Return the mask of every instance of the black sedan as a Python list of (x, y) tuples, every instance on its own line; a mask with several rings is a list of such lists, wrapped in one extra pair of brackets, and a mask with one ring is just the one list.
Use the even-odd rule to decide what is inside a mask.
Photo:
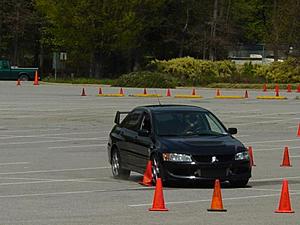
[[(117, 112), (115, 119), (116, 124), (113, 128), (109, 136), (108, 151), (108, 156), (112, 169), (113, 178), (128, 178), (131, 170), (143, 174), (145, 170), (148, 160), (152, 160), (152, 165), (153, 183), (160, 176), (164, 182), (180, 180), (190, 180), (194, 181), (199, 180), (211, 181), (217, 179), (230, 182), (232, 186), (241, 187), (246, 186), (251, 175), (251, 171), (250, 160), (248, 152), (244, 145), (231, 135), (238, 133), (236, 128), (226, 128), (216, 116), (206, 109), (194, 106), (176, 105), (153, 105), (149, 106), (138, 107), (129, 112)], [(127, 115), (120, 123), (120, 114), (127, 113)]]

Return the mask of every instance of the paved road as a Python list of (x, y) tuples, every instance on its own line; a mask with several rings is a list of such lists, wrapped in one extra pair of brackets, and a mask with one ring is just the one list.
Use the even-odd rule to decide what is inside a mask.
[[(300, 224), (300, 138), (296, 136), (297, 127), (300, 120), (300, 101), (295, 99), (297, 93), (282, 93), (290, 98), (284, 101), (257, 100), (253, 97), (264, 93), (257, 91), (250, 91), (248, 100), (214, 100), (215, 89), (196, 89), (205, 99), (185, 99), (161, 98), (162, 103), (192, 104), (210, 109), (229, 127), (237, 127), (239, 131), (237, 136), (248, 146), (253, 146), (255, 162), (257, 166), (253, 169), (253, 176), (247, 188), (233, 189), (224, 183), (222, 190), (224, 207), (229, 211), (225, 213), (210, 213), (206, 211), (210, 204), (213, 189), (199, 186), (164, 188), (164, 194), (169, 212), (148, 212), (153, 196), (153, 188), (143, 187), (136, 183), (142, 176), (134, 173), (128, 181), (112, 179), (109, 165), (107, 161), (106, 145), (108, 134), (113, 124), (115, 110), (129, 110), (138, 105), (157, 104), (157, 99), (153, 98), (148, 99), (131, 97), (117, 98), (106, 98), (96, 97), (98, 86), (86, 86), (87, 97), (80, 97), (81, 86), (63, 85), (42, 85), (35, 87), (29, 82), (17, 88), (14, 82), (0, 82), (0, 209), (0, 224), (7, 225), (16, 224), (21, 225), (99, 225), (118, 224), (122, 225), (145, 224), (262, 224)], [(278, 207), (282, 178), (288, 178), (292, 204), (295, 214), (275, 214), (274, 210)], [(290, 148), (292, 168), (280, 168), (283, 149), (287, 144)], [(243, 90), (222, 90), (222, 94), (243, 95)], [(142, 89), (125, 89), (126, 94), (141, 93)], [(118, 88), (103, 87), (103, 91), (110, 93), (118, 92)], [(191, 89), (179, 89), (171, 93), (190, 93)], [(164, 94), (165, 90), (158, 90), (155, 92)], [(148, 91), (154, 93), (153, 89)]]

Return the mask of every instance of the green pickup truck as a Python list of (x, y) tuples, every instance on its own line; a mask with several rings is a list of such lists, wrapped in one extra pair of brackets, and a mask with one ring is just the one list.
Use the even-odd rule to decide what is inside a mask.
[[(36, 70), (37, 72), (38, 68), (24, 68), (14, 67), (10, 66), (10, 65), (9, 61), (4, 59), (0, 59), (0, 80), (15, 80), (19, 79), (23, 81), (32, 80), (34, 80), (35, 72)], [(40, 81), (40, 76), (39, 79)]]

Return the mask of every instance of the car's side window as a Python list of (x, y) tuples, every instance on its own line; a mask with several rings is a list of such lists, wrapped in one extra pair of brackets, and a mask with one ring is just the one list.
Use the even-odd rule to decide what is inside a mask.
[(141, 112), (133, 112), (127, 115), (127, 116), (121, 124), (122, 127), (132, 130), (137, 130), (138, 128), (139, 123), (141, 115)]
[(140, 130), (146, 130), (150, 132), (151, 132), (152, 127), (151, 126), (151, 122), (149, 114), (145, 113), (143, 116), (142, 121), (140, 126)]

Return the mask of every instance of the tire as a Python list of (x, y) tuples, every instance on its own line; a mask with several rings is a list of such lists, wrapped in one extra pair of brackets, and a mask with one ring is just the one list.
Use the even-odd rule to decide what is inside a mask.
[(119, 179), (128, 179), (130, 175), (130, 170), (124, 169), (122, 167), (120, 155), (118, 150), (116, 149), (115, 148), (112, 152), (111, 157), (111, 162), (112, 174), (114, 178)]
[(248, 179), (236, 180), (229, 181), (232, 187), (243, 188), (241, 187), (246, 187), (248, 183), (249, 179), (248, 177)]
[(20, 81), (28, 81), (29, 80), (29, 76), (26, 74), (21, 74), (19, 77)]

